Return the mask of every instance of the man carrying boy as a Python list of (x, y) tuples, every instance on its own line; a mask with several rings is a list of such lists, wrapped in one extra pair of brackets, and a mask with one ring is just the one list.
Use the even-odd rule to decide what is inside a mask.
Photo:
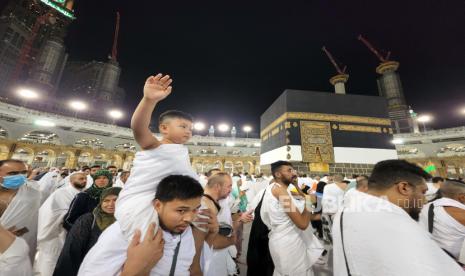
[[(111, 262), (126, 256), (126, 250), (112, 248), (112, 241), (116, 243), (121, 242), (129, 243), (137, 229), (144, 233), (152, 223), (159, 225), (163, 222), (158, 220), (159, 215), (153, 205), (153, 201), (160, 181), (171, 175), (185, 175), (197, 180), (197, 177), (191, 166), (187, 148), (183, 145), (192, 137), (192, 116), (180, 111), (168, 111), (162, 114), (159, 119), (159, 130), (162, 136), (162, 141), (158, 140), (149, 129), (151, 116), (156, 104), (168, 96), (172, 90), (170, 77), (159, 74), (147, 79), (144, 88), (144, 96), (135, 111), (132, 118), (131, 123), (135, 139), (142, 149), (136, 156), (130, 176), (119, 196), (116, 205), (115, 216), (117, 220), (113, 228), (119, 228), (109, 234), (104, 233), (99, 241), (89, 253), (81, 267), (80, 275), (98, 275), (98, 266), (107, 262)], [(192, 234), (195, 240), (195, 257), (192, 261), (191, 274), (200, 274), (200, 254), (206, 234), (192, 227)], [(169, 248), (165, 248), (165, 254), (173, 256), (175, 248)], [(218, 227), (210, 227), (209, 235), (215, 235)], [(152, 269), (152, 274), (156, 275), (157, 265)], [(191, 258), (188, 256), (180, 256), (179, 258)], [(106, 274), (114, 272), (105, 270)], [(208, 216), (210, 212), (203, 211)], [(99, 242), (102, 240), (108, 243)]]

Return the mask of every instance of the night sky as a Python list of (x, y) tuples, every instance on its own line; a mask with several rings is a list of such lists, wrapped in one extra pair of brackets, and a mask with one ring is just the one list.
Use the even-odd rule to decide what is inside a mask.
[(325, 45), (340, 62), (348, 66), (349, 80), (346, 91), (351, 94), (377, 95), (375, 66), (380, 62), (356, 37), (363, 33), (378, 49), (392, 51), (392, 59), (401, 62), (399, 71), (407, 101), (418, 113), (429, 113), (436, 117), (431, 127), (438, 128), (464, 125), (465, 117), (457, 111), (465, 105), (465, 0), (381, 1), (366, 0), (246, 1), (174, 1), (80, 0), (75, 2), (76, 20), (70, 27), (66, 43), (71, 60), (105, 60), (111, 51), (116, 10), (121, 12), (121, 23), (118, 58), (123, 70), (120, 83), (127, 93), (127, 105), (123, 107), (128, 113), (133, 111), (142, 94), (143, 83), (148, 75), (159, 72), (170, 74), (173, 78), (173, 93), (159, 105), (159, 110), (178, 109), (192, 113), (198, 119), (213, 125), (223, 120), (238, 127), (250, 123), (255, 130), (259, 130), (259, 117), (274, 100), (286, 89), (334, 91), (328, 80), (336, 72), (320, 48)]

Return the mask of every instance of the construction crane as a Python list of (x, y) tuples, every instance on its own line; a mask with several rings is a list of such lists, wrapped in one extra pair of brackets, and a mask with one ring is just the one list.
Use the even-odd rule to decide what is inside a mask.
[(388, 62), (390, 57), (391, 57), (391, 51), (388, 51), (386, 55), (386, 56), (383, 57), (379, 51), (365, 38), (361, 35), (359, 35), (358, 38), (363, 44), (365, 44), (369, 50), (375, 54), (378, 59), (382, 62)]
[(358, 38), (372, 53), (374, 53), (381, 63), (376, 69), (376, 73), (382, 74), (389, 71), (396, 71), (399, 66), (399, 62), (390, 60), (391, 52), (389, 51), (387, 52), (385, 56), (384, 56), (366, 39), (361, 35), (359, 35)]
[(114, 37), (113, 45), (112, 49), (111, 60), (116, 62), (117, 60), (117, 46), (119, 33), (120, 19), (120, 14), (118, 11), (116, 14), (116, 23)]
[(342, 75), (344, 75), (346, 72), (347, 66), (344, 66), (342, 70), (341, 69), (335, 60), (332, 54), (327, 50), (325, 46), (323, 46), (322, 49), (325, 53), (335, 68), (338, 73)]
[(329, 82), (335, 87), (335, 90), (336, 94), (345, 94), (345, 84), (350, 76), (346, 73), (347, 66), (344, 65), (342, 69), (341, 68), (336, 61), (331, 53), (327, 50), (325, 46), (323, 46), (322, 49), (325, 53), (335, 68), (338, 74), (337, 75), (332, 77)]

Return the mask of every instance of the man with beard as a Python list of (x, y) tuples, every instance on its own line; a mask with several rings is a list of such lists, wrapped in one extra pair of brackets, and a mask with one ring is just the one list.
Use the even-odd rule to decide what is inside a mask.
[(39, 273), (42, 276), (52, 275), (57, 261), (65, 241), (67, 231), (62, 227), (63, 219), (68, 210), (73, 199), (86, 185), (87, 177), (85, 173), (79, 172), (77, 173), (71, 174), (69, 183), (64, 187), (59, 189), (52, 193), (39, 209), (37, 244), (38, 252), (38, 256), (35, 265), (35, 271)]
[(354, 191), (351, 196), (351, 201), (344, 201), (344, 208), (335, 215), (333, 226), (334, 275), (408, 275), (412, 276), (435, 275), (464, 275), (463, 270), (432, 240), (427, 231), (421, 228), (416, 221), (423, 205), (427, 188), (425, 180), (431, 177), (422, 168), (403, 160), (385, 160), (376, 164), (369, 179), (367, 192)]
[[(156, 210), (157, 220), (156, 224), (160, 226), (156, 231), (163, 231), (163, 239), (159, 246), (164, 248), (162, 256), (154, 265), (140, 264), (150, 252), (131, 258), (125, 253), (130, 245), (122, 233), (120, 223), (115, 222), (104, 231), (95, 245), (87, 254), (80, 268), (78, 275), (119, 275), (122, 270), (122, 275), (168, 275), (185, 276), (190, 275), (190, 267), (193, 261), (196, 250), (191, 224), (196, 217), (201, 201), (203, 190), (199, 182), (189, 176), (171, 175), (161, 180), (157, 187), (156, 193), (152, 208)], [(207, 225), (209, 229), (217, 228), (217, 225)], [(136, 231), (137, 237), (140, 237), (140, 231)]]
[(305, 194), (305, 206), (299, 203), (293, 197), (288, 188), (297, 178), (296, 172), (290, 163), (285, 161), (278, 161), (270, 165), (275, 182), (266, 188), (262, 203), (260, 215), (264, 223), (270, 229), (269, 238), (269, 249), (275, 268), (273, 275), (276, 276), (286, 275), (299, 276), (309, 276), (313, 275), (312, 265), (317, 261), (323, 251), (323, 247), (313, 233), (310, 221), (313, 216), (312, 212), (307, 207), (311, 201), (310, 196)]

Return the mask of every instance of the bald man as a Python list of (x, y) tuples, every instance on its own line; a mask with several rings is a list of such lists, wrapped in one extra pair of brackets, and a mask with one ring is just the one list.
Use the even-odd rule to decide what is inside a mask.
[(52, 276), (57, 261), (65, 241), (66, 235), (66, 231), (62, 225), (64, 215), (66, 214), (75, 195), (86, 187), (87, 178), (86, 174), (82, 172), (78, 172), (71, 175), (69, 179), (69, 183), (66, 183), (64, 187), (59, 189), (52, 193), (39, 209), (38, 232), (37, 240), (38, 246), (38, 257), (34, 266), (34, 270), (42, 276)]
[(457, 180), (447, 180), (442, 184), (441, 189), (442, 198), (436, 200), (424, 206), (420, 215), (420, 224), (432, 234), (432, 238), (436, 241), (441, 248), (452, 257), (457, 260), (459, 259), (460, 251), (465, 240), (465, 183)]

